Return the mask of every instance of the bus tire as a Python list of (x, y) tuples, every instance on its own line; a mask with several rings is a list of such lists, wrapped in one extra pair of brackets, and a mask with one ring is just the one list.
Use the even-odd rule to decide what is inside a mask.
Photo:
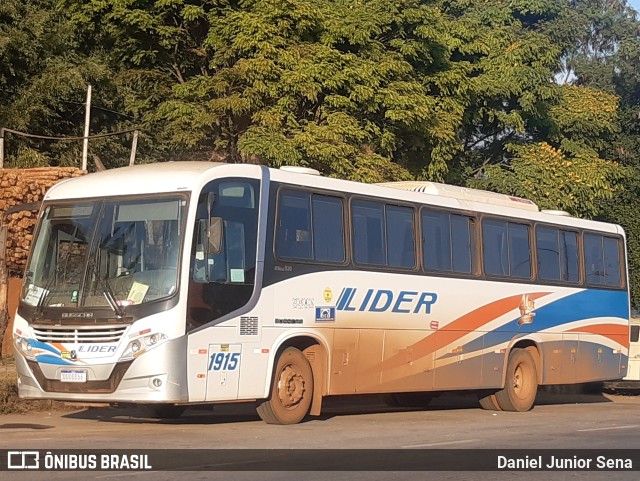
[(529, 352), (523, 349), (513, 349), (510, 354), (507, 365), (507, 369), (505, 383), (505, 387), (501, 390), (495, 393), (495, 398), (497, 403), (501, 410), (522, 412), (530, 410), (533, 406), (537, 393), (538, 388), (536, 367), (535, 362)]
[(257, 407), (257, 412), (261, 419), (269, 424), (295, 424), (301, 422), (309, 412), (313, 397), (313, 372), (309, 362), (301, 351), (293, 347), (288, 347), (280, 354), (275, 367), (270, 397)]
[(408, 392), (406, 393), (386, 393), (381, 395), (382, 400), (388, 407), (427, 407), (435, 396), (429, 392)]
[(482, 397), (479, 397), (479, 403), (482, 408), (486, 410), (500, 411), (501, 409), (497, 402), (495, 393)]
[(154, 418), (159, 419), (176, 419), (180, 417), (184, 412), (186, 410), (186, 406), (177, 405), (169, 404), (144, 404), (140, 406), (142, 411), (146, 417)]

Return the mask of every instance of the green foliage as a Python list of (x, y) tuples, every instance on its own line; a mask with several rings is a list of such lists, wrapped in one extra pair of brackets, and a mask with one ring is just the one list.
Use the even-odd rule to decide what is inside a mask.
[(604, 160), (585, 152), (574, 155), (555, 148), (544, 142), (535, 144), (519, 145), (511, 144), (508, 150), (514, 154), (507, 166), (491, 165), (485, 168), (486, 178), (473, 181), (474, 186), (485, 188), (526, 198), (535, 201), (541, 209), (563, 210), (577, 216), (592, 217), (598, 213), (604, 201), (609, 201), (622, 191), (621, 181), (630, 173), (616, 163)]
[(551, 83), (562, 49), (552, 27), (566, 7), (559, 1), (516, 2), (459, 0), (428, 2), (416, 0), (385, 1), (317, 0), (282, 1), (276, 0), (123, 2), (115, 0), (65, 1), (65, 8), (71, 13), (85, 45), (108, 46), (111, 67), (120, 72), (115, 80), (124, 106), (152, 135), (164, 156), (179, 150), (206, 158), (240, 162), (290, 163), (313, 166), (328, 174), (366, 180), (395, 179), (413, 176), (441, 179), (460, 171), (474, 153), (478, 138), (492, 135), (496, 140), (513, 131), (525, 136), (529, 119), (545, 116), (544, 103), (557, 95)]
[[(395, 3), (384, 0), (141, 0), (9, 0), (0, 7), (0, 51), (7, 60), (0, 67), (2, 125), (48, 135), (80, 135), (86, 83), (94, 85), (93, 133), (137, 127), (142, 131), (138, 161), (146, 162), (178, 158), (311, 166), (329, 175), (364, 181), (425, 178), (475, 184), (529, 196), (545, 205), (591, 216), (598, 215), (599, 199), (610, 199), (627, 172), (611, 159), (627, 165), (638, 144), (621, 134), (632, 129), (638, 99), (636, 90), (638, 38), (630, 29), (637, 26), (622, 2), (610, 4), (602, 0), (399, 0)], [(8, 140), (9, 159), (17, 165), (62, 164), (77, 162), (80, 144), (25, 141), (18, 145)], [(110, 167), (127, 163), (129, 137), (91, 142), (91, 151)], [(554, 80), (562, 68), (577, 79), (575, 85), (560, 85)], [(545, 195), (557, 174), (566, 180), (556, 194)], [(529, 190), (526, 181), (543, 189)]]
[[(121, 78), (110, 65), (110, 57), (101, 49), (85, 48), (67, 12), (57, 0), (7, 0), (0, 3), (0, 80), (0, 126), (44, 136), (81, 136), (83, 132), (85, 99), (88, 83), (93, 86), (92, 112), (90, 133), (95, 134), (127, 129), (138, 125), (133, 117), (120, 112), (124, 110), (122, 97), (127, 93), (125, 86), (118, 83)], [(47, 140), (26, 139), (7, 132), (5, 139), (5, 167), (24, 167), (48, 165), (80, 166), (82, 141), (55, 142)], [(116, 166), (128, 162), (130, 137), (90, 141), (90, 158), (96, 156), (108, 166)], [(148, 146), (141, 142), (140, 160), (158, 159), (158, 155), (150, 156)]]
[[(0, 126), (52, 136), (81, 136), (87, 83), (93, 86), (91, 133), (139, 128), (138, 162), (191, 159), (310, 166), (328, 175), (368, 182), (415, 178), (434, 179), (482, 187), (531, 198), (543, 207), (619, 222), (628, 229), (634, 294), (640, 269), (640, 214), (631, 208), (640, 194), (640, 22), (623, 0), (177, 0), (4, 0), (0, 5)], [(82, 143), (19, 139), (7, 134), (5, 163), (9, 166), (78, 165)], [(90, 141), (90, 158), (97, 157), (110, 168), (128, 163), (131, 135)]]
[(572, 3), (572, 23), (577, 31), (575, 46), (568, 50), (565, 60), (565, 69), (576, 85), (589, 89), (593, 92), (602, 91), (615, 95), (618, 103), (616, 111), (616, 129), (608, 129), (600, 133), (600, 141), (591, 145), (600, 151), (602, 157), (611, 159), (626, 167), (628, 175), (623, 179), (616, 195), (608, 200), (598, 202), (598, 218), (622, 225), (626, 231), (629, 256), (629, 268), (631, 280), (632, 303), (636, 308), (640, 306), (640, 212), (636, 207), (640, 193), (640, 90), (640, 23), (635, 13), (631, 11), (625, 1), (589, 0), (577, 0)]

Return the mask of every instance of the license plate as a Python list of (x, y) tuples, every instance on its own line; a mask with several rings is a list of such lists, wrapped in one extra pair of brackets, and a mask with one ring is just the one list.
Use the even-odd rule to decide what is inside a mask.
[(87, 381), (87, 370), (62, 370), (61, 373), (61, 379), (60, 377), (61, 382), (83, 383)]

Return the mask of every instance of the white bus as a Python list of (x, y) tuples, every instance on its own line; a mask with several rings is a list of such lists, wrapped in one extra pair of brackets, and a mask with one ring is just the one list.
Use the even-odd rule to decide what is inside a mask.
[(320, 413), (323, 396), (381, 393), (394, 404), (424, 404), (438, 391), (467, 390), (477, 392), (482, 408), (525, 411), (532, 407), (538, 386), (618, 379), (626, 375), (629, 344), (629, 298), (623, 229), (617, 226), (539, 210), (532, 202), (499, 194), (430, 183), (363, 184), (312, 175), (305, 168), (271, 169), (262, 166), (181, 162), (134, 166), (97, 173), (62, 182), (48, 191), (42, 206), (13, 330), (20, 397), (73, 401), (143, 404), (158, 416), (178, 416), (186, 405), (258, 400), (258, 413), (267, 423), (290, 424)]

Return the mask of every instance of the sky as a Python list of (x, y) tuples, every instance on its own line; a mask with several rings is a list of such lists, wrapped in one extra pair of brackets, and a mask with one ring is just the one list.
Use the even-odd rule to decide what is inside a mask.
[(628, 4), (632, 6), (636, 11), (640, 12), (640, 0), (628, 0)]

